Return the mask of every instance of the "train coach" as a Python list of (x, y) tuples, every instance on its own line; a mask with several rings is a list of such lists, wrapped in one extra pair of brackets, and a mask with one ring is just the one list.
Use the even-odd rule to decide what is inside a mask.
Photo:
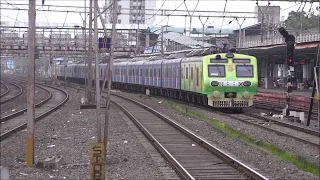
[[(253, 96), (257, 94), (258, 84), (257, 61), (255, 57), (247, 55), (234, 53), (221, 53), (203, 56), (189, 57), (185, 57), (174, 59), (161, 59), (152, 61), (120, 62), (114, 63), (113, 70), (112, 87), (116, 89), (144, 92), (149, 89), (151, 94), (164, 96), (206, 106), (211, 106), (215, 108), (229, 108), (241, 110), (246, 107), (253, 106)], [(82, 64), (78, 64), (66, 67), (67, 79), (72, 82), (79, 83), (84, 83), (85, 72), (87, 72), (86, 67)], [(106, 74), (107, 64), (101, 64), (99, 74), (101, 82)], [(62, 65), (58, 71), (57, 75), (59, 79), (64, 79), (64, 71)], [(94, 76), (94, 66), (93, 71)]]

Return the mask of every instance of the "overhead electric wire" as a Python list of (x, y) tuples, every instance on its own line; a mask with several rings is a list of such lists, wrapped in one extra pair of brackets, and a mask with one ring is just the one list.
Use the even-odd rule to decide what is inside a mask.
[(157, 15), (157, 14), (162, 8), (166, 2), (166, 0), (164, 0), (163, 4), (161, 6), (156, 12), (157, 13), (155, 13), (150, 17), (145, 20), (148, 20), (152, 18), (156, 15)]
[(151, 28), (150, 29), (150, 30), (154, 28), (158, 25), (165, 20), (177, 10), (184, 2), (181, 3), (181, 4), (172, 11), (172, 13), (171, 13), (164, 18), (158, 23)]
[(223, 20), (221, 24), (220, 31), (219, 29), (219, 34), (221, 34), (222, 26), (224, 22), (225, 14), (226, 7), (227, 3), (227, 0), (225, 0), (225, 2), (223, 14)]

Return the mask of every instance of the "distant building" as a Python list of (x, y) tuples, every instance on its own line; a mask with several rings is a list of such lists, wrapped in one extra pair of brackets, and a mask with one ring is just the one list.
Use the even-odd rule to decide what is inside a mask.
[[(156, 5), (156, 0), (119, 0), (118, 3), (118, 10), (119, 14), (118, 15), (117, 24), (143, 24), (152, 25), (155, 20), (155, 17), (152, 17), (153, 11)], [(112, 18), (112, 8), (110, 8), (110, 10), (105, 13), (106, 24), (111, 23), (112, 23), (113, 19)], [(114, 0), (106, 0), (106, 5), (105, 7), (109, 6), (113, 1)], [(145, 15), (148, 14), (150, 15)]]

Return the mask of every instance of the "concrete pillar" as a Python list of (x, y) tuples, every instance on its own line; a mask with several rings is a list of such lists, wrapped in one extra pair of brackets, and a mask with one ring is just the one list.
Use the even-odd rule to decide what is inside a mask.
[(146, 33), (146, 47), (147, 49), (150, 45), (150, 33)]
[(273, 69), (272, 62), (268, 62), (266, 58), (265, 65), (266, 63), (265, 70), (266, 70), (265, 75), (265, 89), (272, 88), (273, 86)]
[(302, 71), (303, 83), (306, 84), (307, 83), (308, 75), (308, 67), (305, 63), (303, 66), (302, 64)]

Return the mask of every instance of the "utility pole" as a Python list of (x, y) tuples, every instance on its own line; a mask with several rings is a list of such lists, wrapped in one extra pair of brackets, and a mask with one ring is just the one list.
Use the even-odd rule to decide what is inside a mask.
[(164, 29), (163, 31), (163, 26), (161, 26), (161, 55), (163, 59), (164, 55), (164, 45), (163, 42), (164, 44), (163, 40), (164, 41), (163, 37)]
[(236, 18), (236, 20), (239, 26), (239, 36), (238, 34), (239, 38), (239, 48), (241, 48), (241, 44), (242, 30), (242, 26), (245, 20), (246, 20), (245, 18), (241, 24), (240, 24), (238, 20), (238, 18)]
[(64, 43), (66, 43), (65, 45), (65, 49), (64, 64), (64, 90), (66, 87), (66, 73), (67, 61), (67, 42)]
[(88, 60), (88, 92), (87, 96), (88, 102), (92, 103), (92, 19), (92, 6), (93, 0), (90, 0), (89, 11), (89, 32), (88, 55), (89, 56)]
[(99, 52), (98, 45), (98, 34), (97, 9), (97, 0), (94, 0), (94, 29), (95, 49), (95, 74), (96, 98), (96, 119), (97, 135), (98, 143), (101, 143), (102, 141), (101, 128), (100, 109), (100, 95), (101, 97), (100, 90), (100, 81), (99, 76), (100, 72), (99, 59), (99, 55), (98, 50)]
[(137, 56), (139, 53), (139, 29), (140, 21), (141, 17), (140, 19), (141, 4), (139, 7), (138, 20), (137, 19), (138, 23), (136, 34), (136, 52), (135, 56)]
[(203, 26), (202, 31), (202, 47), (204, 47), (204, 40), (205, 42), (204, 35), (204, 29), (205, 25), (209, 18), (208, 16), (206, 20), (204, 23), (203, 23), (199, 15), (199, 19), (202, 24), (202, 28)]
[[(87, 60), (88, 58), (87, 53), (87, 49), (86, 51), (87, 47), (86, 45), (87, 41), (87, 38), (86, 33), (87, 35), (86, 31), (87, 32), (86, 28), (87, 14), (87, 7), (86, 2), (88, 1), (84, 0), (84, 5), (85, 9), (84, 11), (84, 15), (83, 30), (84, 28), (83, 33), (84, 43), (85, 59), (84, 61), (85, 65), (85, 70), (87, 66)], [(85, 74), (85, 88), (87, 91), (87, 74)]]
[(119, 0), (113, 0), (113, 19), (112, 23), (111, 42), (111, 46), (110, 57), (108, 65), (108, 84), (106, 104), (105, 120), (104, 143), (106, 151), (107, 153), (108, 134), (108, 128), (110, 116), (110, 101), (111, 97), (112, 79), (112, 74), (113, 62), (113, 58), (116, 41), (116, 35), (117, 11), (118, 7), (117, 2)]
[(35, 25), (36, 15), (36, 1), (34, 0), (29, 0), (29, 12), (28, 33), (28, 76), (27, 97), (27, 136), (26, 157), (26, 165), (27, 167), (31, 167), (34, 163), (34, 131), (35, 105), (34, 101), (35, 93), (35, 33), (36, 29)]

